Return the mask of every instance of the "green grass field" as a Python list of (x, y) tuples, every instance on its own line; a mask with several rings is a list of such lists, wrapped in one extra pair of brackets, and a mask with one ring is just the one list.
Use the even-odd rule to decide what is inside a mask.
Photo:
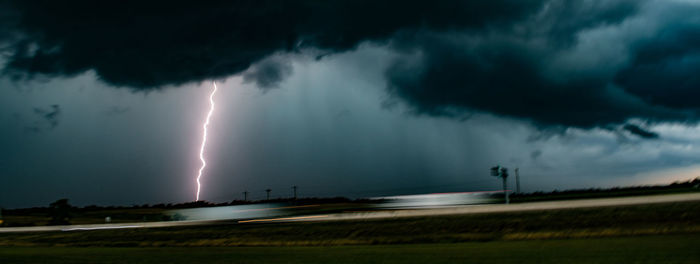
[(152, 247), (141, 248), (133, 247), (49, 247), (0, 247), (0, 263), (197, 263), (700, 263), (700, 235), (662, 235), (660, 236), (649, 236), (585, 239), (507, 241), (394, 245), (307, 247)]

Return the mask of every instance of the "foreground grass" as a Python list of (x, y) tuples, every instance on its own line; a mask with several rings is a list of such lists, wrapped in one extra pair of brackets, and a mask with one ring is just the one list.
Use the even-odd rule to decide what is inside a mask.
[(7, 263), (167, 263), (700, 263), (700, 253), (697, 246), (700, 242), (700, 235), (663, 235), (650, 236), (586, 239), (473, 242), (449, 244), (429, 244), (309, 247), (198, 247), (190, 248), (168, 247), (148, 247), (144, 248), (124, 247), (93, 247), (75, 248), (53, 247), (49, 248), (35, 247), (0, 247), (0, 263)]

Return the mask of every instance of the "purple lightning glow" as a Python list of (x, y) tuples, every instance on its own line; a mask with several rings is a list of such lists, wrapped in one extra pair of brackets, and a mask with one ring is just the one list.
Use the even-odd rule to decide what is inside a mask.
[(203, 134), (202, 143), (200, 149), (199, 157), (202, 164), (200, 168), (196, 179), (197, 185), (196, 200), (194, 201), (199, 201), (200, 192), (201, 186), (200, 180), (203, 171), (206, 166), (206, 162), (204, 156), (204, 152), (207, 140), (207, 128), (209, 124), (214, 108), (215, 104), (213, 99), (215, 94), (217, 90), (216, 82), (213, 82), (214, 89), (212, 91), (209, 97), (210, 105), (210, 109), (206, 117), (205, 123), (203, 125)]

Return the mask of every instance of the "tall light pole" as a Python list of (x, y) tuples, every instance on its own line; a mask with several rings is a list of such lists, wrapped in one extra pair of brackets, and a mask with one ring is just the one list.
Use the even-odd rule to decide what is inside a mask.
[(270, 196), (271, 188), (270, 190), (269, 188), (265, 190), (267, 194), (267, 200), (270, 200)]

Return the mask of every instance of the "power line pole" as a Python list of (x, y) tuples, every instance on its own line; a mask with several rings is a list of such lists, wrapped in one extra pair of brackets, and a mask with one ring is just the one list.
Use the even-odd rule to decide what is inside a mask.
[(270, 190), (269, 188), (265, 190), (267, 194), (267, 200), (270, 200), (270, 196), (271, 188)]
[(505, 203), (508, 204), (509, 204), (509, 195), (507, 187), (507, 179), (508, 173), (507, 175), (507, 171), (504, 167), (504, 170), (502, 171), (504, 175), (501, 176), (503, 180), (503, 187), (505, 194)]
[(519, 172), (519, 168), (517, 168), (515, 169), (516, 183), (516, 191), (519, 195), (521, 191), (520, 192), (520, 187)]
[(247, 201), (248, 191), (245, 191), (243, 192), (244, 196), (244, 201)]
[(297, 191), (298, 185), (297, 187), (296, 185), (292, 187), (293, 190), (294, 200), (298, 199), (297, 198)]

